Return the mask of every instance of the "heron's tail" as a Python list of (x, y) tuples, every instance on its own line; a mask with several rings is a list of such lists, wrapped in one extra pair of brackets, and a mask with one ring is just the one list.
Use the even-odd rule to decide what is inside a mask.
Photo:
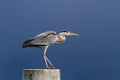
[(31, 39), (29, 40), (28, 40), (24, 42), (23, 41), (22, 48), (29, 47), (31, 44), (32, 39)]

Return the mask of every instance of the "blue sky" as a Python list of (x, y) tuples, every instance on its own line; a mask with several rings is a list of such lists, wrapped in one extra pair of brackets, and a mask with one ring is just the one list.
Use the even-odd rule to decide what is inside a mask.
[(0, 44), (0, 76), (1, 80), (22, 80), (22, 70), (28, 68), (43, 68), (45, 67), (42, 56), (43, 56), (43, 50), (38, 49), (34, 48), (27, 48), (25, 49), (21, 48), (22, 42), (36, 35), (45, 31), (52, 30), (56, 31), (58, 34), (62, 30), (67, 30), (81, 34), (81, 37), (67, 37), (66, 42), (60, 45), (56, 44), (49, 47), (47, 52), (47, 56), (51, 59), (55, 66), (61, 69), (61, 80), (120, 80), (120, 43), (120, 4), (119, 6), (120, 1), (114, 0), (59, 0), (0, 0), (0, 35), (1, 39)]

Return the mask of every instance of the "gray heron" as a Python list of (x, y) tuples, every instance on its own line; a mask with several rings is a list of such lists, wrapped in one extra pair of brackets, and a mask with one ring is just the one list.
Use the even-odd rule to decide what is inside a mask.
[[(54, 68), (54, 66), (48, 58), (47, 59), (46, 53), (48, 46), (49, 46), (55, 43), (62, 43), (66, 40), (66, 36), (81, 36), (79, 34), (73, 33), (69, 31), (62, 31), (58, 34), (54, 31), (48, 31), (44, 32), (40, 34), (39, 34), (36, 36), (24, 42), (23, 42), (22, 46), (23, 48), (28, 47), (32, 47), (43, 48), (44, 49), (44, 53), (43, 57), (45, 62), (46, 67), (48, 68)], [(49, 62), (50, 67), (48, 65)]]

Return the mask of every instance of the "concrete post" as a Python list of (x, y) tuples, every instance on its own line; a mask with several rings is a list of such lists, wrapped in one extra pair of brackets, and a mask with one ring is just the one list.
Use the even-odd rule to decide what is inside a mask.
[(24, 69), (23, 72), (23, 80), (60, 80), (60, 69)]

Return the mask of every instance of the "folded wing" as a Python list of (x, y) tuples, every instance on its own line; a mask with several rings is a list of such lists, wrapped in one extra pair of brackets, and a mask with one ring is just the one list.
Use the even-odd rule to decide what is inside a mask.
[(55, 31), (49, 31), (42, 33), (24, 42), (23, 43), (22, 47), (24, 48), (25, 47), (36, 47), (45, 48), (43, 47), (51, 44), (52, 44), (56, 41), (57, 37), (57, 35)]

